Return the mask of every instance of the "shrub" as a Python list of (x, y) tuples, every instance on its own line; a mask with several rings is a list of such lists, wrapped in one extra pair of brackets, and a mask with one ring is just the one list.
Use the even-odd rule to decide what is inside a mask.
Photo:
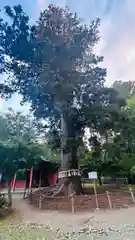
[(7, 206), (7, 202), (5, 196), (5, 195), (0, 193), (0, 209)]

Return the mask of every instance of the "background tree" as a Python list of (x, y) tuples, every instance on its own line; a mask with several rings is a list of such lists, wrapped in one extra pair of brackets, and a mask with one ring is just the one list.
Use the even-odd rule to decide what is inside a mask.
[(1, 155), (0, 166), (1, 172), (3, 173), (6, 178), (8, 182), (8, 193), (9, 205), (11, 208), (12, 204), (11, 186), (11, 182), (15, 174), (18, 170), (24, 170), (32, 167), (32, 165), (36, 164), (41, 156), (41, 149), (37, 146), (32, 145), (34, 146), (23, 145), (25, 144), (20, 142), (17, 144), (2, 144), (2, 141), (0, 144), (0, 157)]
[(126, 99), (126, 100), (130, 98), (134, 95), (135, 95), (135, 85), (134, 81), (128, 81), (124, 82), (120, 80), (119, 81), (115, 81), (112, 86), (112, 88), (114, 88), (119, 93), (120, 97)]
[(44, 141), (45, 139), (45, 133), (43, 125), (34, 118), (33, 117), (31, 114), (23, 114), (22, 112), (18, 112), (12, 111), (14, 110), (10, 108), (7, 112), (3, 113), (0, 114), (0, 140), (4, 141), (12, 141), (12, 143), (17, 141), (18, 142), (31, 143), (35, 143), (41, 140)]
[(43, 152), (39, 142), (40, 133), (40, 129), (38, 129), (34, 119), (27, 115), (23, 115), (23, 114), (19, 112), (15, 113), (10, 108), (10, 111), (4, 114), (1, 114), (0, 119), (0, 169), (6, 178), (8, 182), (8, 188), (9, 204), (10, 208), (12, 204), (11, 191), (11, 182), (16, 172), (17, 171), (22, 169), (23, 170), (31, 168), (33, 165), (37, 163), (43, 154)]
[[(120, 109), (122, 103), (113, 89), (105, 88), (104, 83), (106, 75), (106, 69), (99, 68), (99, 63), (103, 61), (103, 57), (95, 55), (93, 49), (95, 45), (99, 40), (99, 33), (98, 28), (100, 21), (98, 19), (90, 24), (90, 26), (83, 25), (77, 15), (70, 12), (68, 8), (62, 9), (58, 7), (51, 5), (41, 13), (39, 19), (35, 25), (31, 26), (29, 22), (29, 17), (23, 12), (22, 7), (19, 5), (12, 8), (8, 6), (5, 7), (5, 13), (10, 18), (10, 22), (5, 22), (2, 18), (0, 21), (0, 54), (1, 72), (5, 72), (9, 77), (5, 84), (1, 85), (2, 95), (10, 95), (14, 92), (17, 92), (23, 96), (23, 101), (29, 101), (34, 114), (37, 118), (47, 119), (49, 128), (60, 136), (61, 140), (61, 170), (67, 171), (70, 169), (78, 169), (77, 149), (81, 142), (84, 135), (84, 131), (87, 126), (92, 132), (101, 132), (102, 126), (109, 126), (113, 129), (114, 119), (119, 115)], [(74, 176), (69, 178), (65, 178), (61, 180), (66, 192), (71, 182), (75, 192), (80, 194), (81, 188), (80, 176)]]

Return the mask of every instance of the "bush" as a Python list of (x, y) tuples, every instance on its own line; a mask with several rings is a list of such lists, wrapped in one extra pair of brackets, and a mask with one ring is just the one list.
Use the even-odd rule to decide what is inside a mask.
[(8, 216), (11, 212), (11, 211), (8, 206), (8, 203), (6, 199), (5, 194), (1, 194), (0, 192), (0, 219), (2, 219)]
[(0, 209), (7, 206), (7, 202), (5, 196), (5, 195), (0, 193)]

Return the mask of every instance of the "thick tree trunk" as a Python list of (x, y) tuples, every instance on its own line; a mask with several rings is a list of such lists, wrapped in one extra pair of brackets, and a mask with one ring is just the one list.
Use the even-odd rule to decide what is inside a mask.
[(8, 180), (8, 205), (11, 210), (12, 207), (12, 199), (11, 186), (11, 180)]
[[(78, 169), (77, 149), (77, 147), (74, 143), (73, 146), (68, 147), (68, 127), (67, 120), (62, 114), (61, 123), (61, 171), (65, 171)], [(63, 188), (66, 195), (76, 194), (80, 194), (82, 191), (81, 181), (81, 177), (77, 175), (75, 177), (74, 175), (72, 176), (65, 177), (59, 180), (60, 183), (64, 185)]]
[(102, 184), (101, 175), (99, 173), (98, 175), (98, 180), (100, 187)]

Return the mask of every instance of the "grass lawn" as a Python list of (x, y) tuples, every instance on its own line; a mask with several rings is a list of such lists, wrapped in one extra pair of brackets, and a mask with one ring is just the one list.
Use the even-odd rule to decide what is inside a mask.
[[(87, 188), (93, 188), (94, 184), (92, 183), (82, 183), (82, 187)], [(101, 187), (97, 182), (97, 186), (99, 187), (100, 186)]]
[[(92, 183), (84, 183), (81, 185), (85, 188), (93, 188), (94, 186), (94, 184)], [(129, 186), (130, 187), (134, 190), (135, 190), (135, 185), (124, 185), (120, 187), (122, 188), (121, 189), (129, 190)], [(111, 185), (109, 184), (99, 185), (97, 182), (96, 186), (99, 188), (103, 188), (101, 189), (106, 188), (108, 188), (108, 190), (110, 186), (111, 188)]]

